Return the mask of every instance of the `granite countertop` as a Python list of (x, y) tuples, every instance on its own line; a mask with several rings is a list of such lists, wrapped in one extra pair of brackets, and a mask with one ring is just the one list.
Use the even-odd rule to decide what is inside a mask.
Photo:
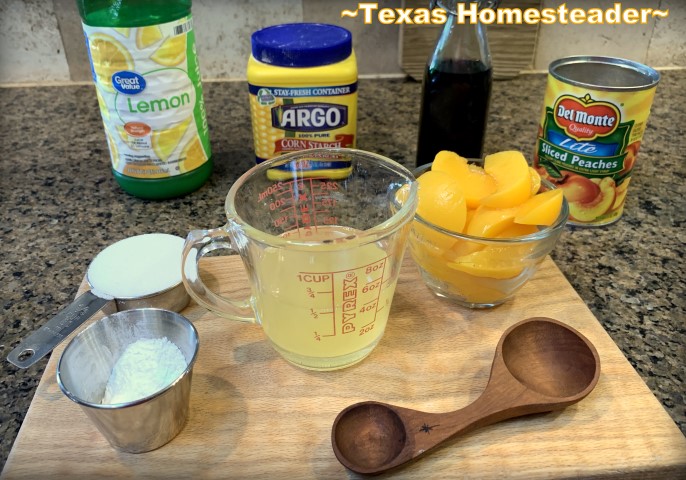
[[(223, 202), (230, 185), (254, 163), (246, 84), (242, 82), (205, 83), (205, 94), (216, 170), (203, 188), (183, 198), (161, 202), (145, 201), (129, 196), (119, 189), (109, 169), (109, 158), (93, 86), (68, 86), (0, 89), (1, 122), (0, 127), (0, 206), (3, 215), (0, 227), (3, 251), (0, 271), (0, 468), (4, 465), (48, 359), (26, 370), (17, 369), (5, 359), (18, 342), (71, 302), (92, 258), (104, 247), (127, 236), (158, 231), (184, 236), (192, 229), (215, 227), (224, 224)], [(686, 282), (684, 278), (686, 247), (686, 170), (684, 161), (686, 113), (686, 71), (664, 71), (631, 183), (623, 219), (611, 226), (591, 229), (568, 227), (551, 256), (682, 431), (686, 433)], [(413, 166), (418, 120), (420, 84), (401, 80), (362, 80), (359, 85), (358, 148), (380, 153), (409, 166)], [(545, 85), (544, 75), (525, 75), (511, 81), (495, 83), (485, 152), (519, 148), (529, 156), (533, 149)]]

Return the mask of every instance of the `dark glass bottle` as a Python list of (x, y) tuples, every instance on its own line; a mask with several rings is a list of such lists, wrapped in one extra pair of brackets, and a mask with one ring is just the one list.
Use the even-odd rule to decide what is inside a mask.
[[(456, 0), (432, 0), (432, 8), (438, 6), (446, 10), (448, 18), (439, 36), (434, 50), (429, 59), (424, 73), (417, 153), (417, 166), (432, 162), (436, 154), (442, 150), (451, 150), (466, 158), (478, 158), (482, 157), (492, 82), (492, 68), (485, 28), (479, 23), (457, 24), (456, 19)], [(489, 7), (493, 8), (496, 2), (490, 2)]]

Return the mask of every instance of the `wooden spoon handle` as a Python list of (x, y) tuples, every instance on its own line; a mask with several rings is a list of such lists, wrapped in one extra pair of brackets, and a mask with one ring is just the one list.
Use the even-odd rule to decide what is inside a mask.
[(501, 357), (496, 355), (488, 384), (482, 394), (473, 402), (460, 410), (439, 414), (433, 414), (410, 410), (403, 412), (403, 417), (407, 433), (413, 448), (411, 458), (415, 458), (442, 442), (454, 436), (508, 419), (524, 415), (548, 411), (553, 409), (549, 403), (515, 379), (506, 369)]

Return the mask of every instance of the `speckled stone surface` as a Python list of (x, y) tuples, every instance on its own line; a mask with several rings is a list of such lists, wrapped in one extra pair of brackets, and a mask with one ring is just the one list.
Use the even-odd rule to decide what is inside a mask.
[[(4, 465), (48, 359), (22, 371), (4, 360), (11, 349), (23, 338), (72, 301), (91, 259), (106, 246), (127, 236), (158, 231), (184, 236), (190, 230), (224, 224), (223, 200), (231, 184), (252, 165), (251, 131), (245, 83), (206, 83), (205, 94), (216, 168), (209, 182), (198, 191), (183, 198), (160, 202), (143, 201), (121, 192), (109, 170), (109, 160), (94, 90), (89, 86), (0, 89), (0, 196), (2, 255), (0, 265), (0, 466)], [(686, 170), (684, 161), (686, 126), (686, 71), (670, 71), (663, 74), (632, 181), (623, 218), (612, 226), (597, 229), (567, 228), (553, 254), (554, 260), (683, 432), (686, 432), (686, 292), (684, 274), (686, 250)], [(413, 166), (418, 121), (420, 84), (399, 80), (363, 80), (359, 88), (358, 147), (383, 154), (409, 166)], [(532, 153), (545, 85), (545, 76), (535, 75), (495, 84), (485, 151), (516, 149)]]

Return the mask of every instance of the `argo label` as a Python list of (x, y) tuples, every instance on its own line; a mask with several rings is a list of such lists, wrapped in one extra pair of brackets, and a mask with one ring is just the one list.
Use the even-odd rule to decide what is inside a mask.
[(341, 105), (313, 102), (315, 103), (309, 103), (290, 105), (285, 105), (272, 109), (272, 126), (285, 130), (307, 132), (319, 132), (336, 129), (347, 125), (347, 106)]
[[(319, 148), (354, 148), (356, 140), (357, 96), (357, 66), (355, 54), (352, 48), (352, 34), (341, 26), (316, 23), (275, 24), (251, 34), (251, 54), (248, 61), (247, 72), (256, 162), (260, 163), (271, 158), (297, 151)], [(269, 169), (268, 174), (271, 179), (291, 179), (294, 174), (304, 177), (344, 178), (350, 174), (351, 162), (336, 159), (337, 154), (325, 159), (320, 155), (315, 158), (300, 159), (296, 165), (288, 163)]]
[[(659, 75), (653, 70), (633, 62), (603, 57), (572, 57), (552, 62), (534, 157), (534, 165), (542, 176), (562, 188), (570, 207), (570, 224), (597, 226), (614, 222), (621, 216), (632, 171), (650, 111)], [(617, 85), (599, 84), (602, 78), (613, 78)], [(606, 74), (608, 70), (616, 70), (614, 77)]]
[[(357, 83), (345, 85), (322, 87), (290, 88), (249, 85), (250, 101), (256, 159), (259, 163), (280, 154), (312, 148), (351, 148), (355, 146), (357, 93)], [(331, 169), (344, 168), (349, 165), (342, 162), (319, 162), (321, 169)]]

